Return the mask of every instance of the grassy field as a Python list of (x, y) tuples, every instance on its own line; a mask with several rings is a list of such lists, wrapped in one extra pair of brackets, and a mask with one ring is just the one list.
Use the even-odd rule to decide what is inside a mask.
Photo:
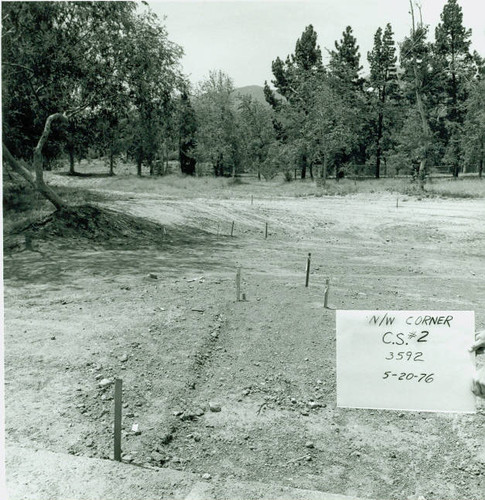
[(54, 185), (76, 187), (82, 189), (102, 189), (110, 191), (156, 194), (167, 196), (226, 198), (250, 196), (279, 197), (295, 197), (337, 195), (388, 193), (400, 195), (415, 195), (419, 197), (439, 196), (449, 198), (485, 198), (485, 183), (475, 176), (462, 176), (457, 179), (442, 176), (428, 178), (424, 192), (420, 191), (416, 183), (409, 178), (389, 178), (356, 180), (343, 178), (338, 182), (334, 179), (329, 179), (324, 187), (310, 179), (287, 182), (281, 177), (271, 181), (259, 181), (255, 178), (245, 177), (234, 180), (230, 178), (200, 177), (190, 177), (173, 174), (160, 177), (151, 177), (147, 175), (139, 179), (134, 174), (135, 169), (133, 165), (121, 163), (114, 177), (105, 176), (107, 169), (103, 162), (98, 160), (88, 162), (84, 160), (76, 167), (79, 173), (94, 176), (71, 178), (54, 173), (47, 173), (47, 177)]

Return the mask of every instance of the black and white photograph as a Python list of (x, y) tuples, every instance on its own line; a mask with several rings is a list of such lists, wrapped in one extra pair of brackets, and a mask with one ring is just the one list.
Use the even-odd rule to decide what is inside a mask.
[(0, 499), (13, 500), (485, 500), (485, 4), (480, 0), (314, 0), (14, 1), (1, 1), (2, 231), (2, 311), (0, 383)]

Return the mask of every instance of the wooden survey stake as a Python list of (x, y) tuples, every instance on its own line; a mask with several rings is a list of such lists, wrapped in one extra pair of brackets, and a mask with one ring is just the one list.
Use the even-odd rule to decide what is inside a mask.
[(326, 281), (326, 285), (324, 293), (324, 308), (328, 309), (328, 301), (330, 285), (330, 281), (327, 277)]
[(122, 379), (115, 379), (115, 389), (114, 402), (115, 406), (114, 413), (114, 460), (121, 461), (121, 434), (122, 412)]
[(474, 313), (469, 311), (337, 311), (336, 318), (337, 340), (337, 407), (370, 408), (396, 410), (475, 413), (475, 398), (471, 390), (476, 356), (468, 351), (473, 342), (475, 334)]
[(311, 253), (308, 254), (308, 255), (306, 267), (306, 274), (305, 287), (308, 287), (309, 283), (310, 266), (311, 260)]
[(239, 267), (237, 268), (236, 277), (236, 301), (240, 301), (241, 287), (241, 268)]

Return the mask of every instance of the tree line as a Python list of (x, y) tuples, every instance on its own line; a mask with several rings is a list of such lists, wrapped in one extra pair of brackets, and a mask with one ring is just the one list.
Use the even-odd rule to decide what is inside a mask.
[[(391, 24), (377, 29), (372, 50), (367, 55), (369, 74), (363, 77), (359, 47), (349, 25), (329, 53), (329, 62), (324, 66), (316, 32), (310, 24), (296, 42), (294, 53), (282, 60), (279, 56), (272, 62), (273, 88), (265, 81), (264, 92), (269, 108), (245, 98), (240, 99), (238, 110), (226, 132), (240, 126), (236, 140), (230, 132), (223, 151), (223, 140), (218, 139), (220, 153), (218, 161), (224, 156), (228, 165), (236, 165), (244, 160), (259, 174), (267, 178), (282, 171), (289, 180), (294, 176), (317, 178), (324, 183), (330, 174), (338, 179), (348, 174), (373, 176), (411, 174), (421, 183), (434, 166), (457, 177), (460, 172), (476, 172), (482, 177), (485, 152), (485, 61), (476, 51), (470, 52), (471, 32), (464, 27), (462, 10), (456, 0), (448, 0), (441, 14), (441, 21), (435, 29), (435, 41), (429, 41), (429, 28), (422, 22), (420, 12), (411, 4), (411, 27), (409, 35), (400, 43), (399, 60)], [(219, 95), (230, 92), (230, 82), (224, 83), (219, 75), (217, 86), (212, 78), (212, 91), (219, 87)], [(227, 118), (218, 122), (221, 129), (229, 118), (230, 109), (221, 105), (218, 111)]]
[(345, 29), (324, 66), (315, 30), (308, 25), (296, 42), (294, 54), (272, 61), (273, 87), (264, 82), (266, 104), (248, 96), (237, 96), (230, 76), (216, 70), (193, 88), (181, 68), (182, 48), (169, 40), (165, 26), (145, 3), (142, 7), (133, 2), (6, 2), (2, 6), (3, 153), (10, 168), (48, 196), (53, 195), (43, 181), (42, 171), (53, 167), (58, 160), (68, 158), (70, 174), (75, 175), (76, 161), (88, 157), (104, 157), (108, 173), (114, 175), (118, 161), (133, 161), (139, 176), (145, 167), (151, 175), (164, 174), (169, 158), (177, 159), (184, 174), (210, 172), (217, 176), (253, 172), (260, 178), (269, 179), (282, 172), (288, 180), (296, 176), (318, 178), (325, 182), (328, 176), (397, 174), (413, 172), (421, 180), (432, 166), (439, 165), (457, 176), (462, 171), (483, 172), (485, 129), (485, 61), (477, 52), (470, 53), (471, 31), (464, 28), (462, 11), (456, 0), (448, 0), (435, 31), (435, 41), (429, 41), (429, 31), (412, 8), (412, 30), (400, 45), (399, 61), (390, 23), (375, 32), (373, 49), (367, 54), (370, 72), (363, 77), (359, 48), (350, 26)]

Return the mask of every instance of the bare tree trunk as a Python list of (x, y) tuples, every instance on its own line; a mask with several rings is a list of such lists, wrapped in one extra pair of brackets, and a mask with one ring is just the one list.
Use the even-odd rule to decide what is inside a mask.
[(306, 160), (303, 164), (302, 162), (301, 174), (301, 178), (302, 180), (306, 178)]
[(419, 188), (424, 191), (425, 171), (426, 163), (426, 159), (422, 159), (418, 167), (417, 176)]
[[(413, 66), (415, 81), (415, 91), (418, 110), (421, 120), (422, 131), (425, 143), (425, 151), (423, 154), (418, 171), (418, 180), (420, 189), (424, 190), (424, 183), (426, 172), (426, 151), (429, 147), (430, 131), (423, 104), (420, 91), (421, 83), (419, 80), (417, 70), (417, 61), (416, 54), (413, 52)], [(412, 18), (412, 24), (413, 44), (415, 37), (415, 25), (414, 12), (412, 0), (410, 0), (410, 11)], [(422, 18), (420, 22), (422, 23)], [(421, 17), (421, 10), (420, 15)]]
[(478, 175), (481, 180), (482, 177), (484, 162), (484, 139), (482, 135), (480, 143), (480, 157), (479, 170)]
[(380, 178), (380, 170), (382, 151), (382, 147), (381, 143), (383, 132), (383, 114), (380, 110), (378, 120), (377, 142), (376, 159), (376, 163), (375, 178), (378, 179)]
[(75, 165), (74, 152), (72, 148), (70, 147), (68, 148), (69, 160), (69, 175), (75, 175)]
[(171, 172), (169, 172), (169, 155), (168, 146), (169, 145), (165, 144), (165, 162), (164, 175), (166, 175)]
[(327, 167), (328, 163), (327, 159), (327, 155), (325, 152), (324, 156), (323, 169), (322, 175), (323, 179), (323, 183), (324, 187), (326, 185), (327, 171)]
[(109, 172), (109, 176), (113, 176), (114, 174), (114, 152), (112, 146), (110, 149), (110, 157)]
[(43, 132), (34, 151), (33, 158), (33, 163), (35, 174), (35, 181), (30, 172), (22, 166), (11, 154), (7, 147), (3, 143), (3, 155), (14, 171), (18, 173), (23, 177), (48, 200), (55, 206), (58, 210), (67, 206), (67, 205), (50, 187), (46, 185), (43, 176), (43, 161), (42, 150), (50, 134), (53, 120), (67, 120), (66, 116), (60, 113), (56, 113), (49, 116), (46, 121)]
[(15, 172), (22, 176), (33, 188), (37, 190), (58, 209), (65, 208), (67, 205), (50, 187), (43, 183), (43, 188), (41, 189), (29, 170), (28, 170), (17, 161), (10, 152), (6, 146), (2, 143), (3, 157)]

